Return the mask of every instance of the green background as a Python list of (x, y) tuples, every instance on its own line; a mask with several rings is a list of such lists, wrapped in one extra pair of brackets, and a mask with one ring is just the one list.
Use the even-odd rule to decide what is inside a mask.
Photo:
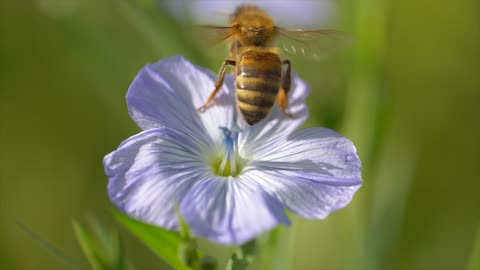
[[(353, 0), (338, 2), (341, 18), (335, 26), (352, 33), (355, 41), (344, 50), (321, 62), (295, 60), (294, 66), (300, 76), (312, 85), (310, 101), (311, 116), (306, 126), (326, 126), (342, 132), (356, 144), (364, 166), (364, 185), (346, 209), (335, 213), (324, 221), (310, 221), (294, 218), (294, 225), (288, 229), (281, 251), (286, 262), (282, 267), (288, 269), (476, 269), (473, 262), (480, 257), (480, 154), (480, 15), (480, 2), (476, 0), (443, 1), (391, 0)], [(141, 66), (175, 54), (184, 55), (195, 63), (217, 70), (224, 55), (205, 51), (188, 32), (189, 22), (178, 23), (152, 1), (94, 0), (0, 1), (0, 269), (66, 269), (65, 265), (17, 225), (24, 224), (83, 266), (88, 267), (72, 231), (72, 218), (84, 223), (88, 214), (120, 231), (126, 252), (137, 269), (168, 269), (151, 252), (113, 221), (106, 189), (107, 179), (103, 172), (102, 157), (118, 147), (119, 142), (140, 131), (126, 113), (125, 92)], [(222, 269), (230, 249), (202, 242), (204, 248), (219, 259)]]

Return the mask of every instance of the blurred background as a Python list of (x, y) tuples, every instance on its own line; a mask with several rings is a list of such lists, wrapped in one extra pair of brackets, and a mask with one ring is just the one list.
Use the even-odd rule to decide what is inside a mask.
[[(311, 84), (313, 91), (308, 101), (311, 109), (311, 117), (305, 126), (325, 126), (342, 132), (356, 144), (364, 166), (364, 185), (347, 208), (333, 214), (325, 221), (310, 221), (294, 218), (292, 227), (285, 231), (281, 253), (289, 259), (277, 269), (477, 269), (480, 256), (480, 124), (480, 21), (478, 0), (441, 1), (388, 0), (320, 0), (316, 1), (256, 1), (275, 16), (283, 26), (339, 29), (351, 33), (354, 41), (321, 61), (292, 59), (296, 72)], [(144, 65), (172, 55), (184, 55), (193, 62), (217, 71), (225, 55), (222, 50), (208, 50), (201, 46), (191, 34), (191, 25), (197, 23), (226, 24), (226, 14), (238, 3), (219, 1), (87, 0), (0, 1), (0, 269), (69, 269), (67, 265), (48, 251), (42, 244), (47, 241), (81, 266), (89, 269), (72, 230), (72, 218), (84, 223), (92, 215), (112, 229), (119, 230), (127, 254), (137, 269), (170, 269), (111, 218), (112, 205), (107, 196), (107, 179), (103, 172), (102, 157), (116, 148), (120, 142), (140, 130), (128, 116), (125, 100), (126, 90), (136, 74)], [(231, 249), (202, 242), (202, 246), (219, 260), (221, 270)], [(20, 228), (27, 226), (31, 234)]]

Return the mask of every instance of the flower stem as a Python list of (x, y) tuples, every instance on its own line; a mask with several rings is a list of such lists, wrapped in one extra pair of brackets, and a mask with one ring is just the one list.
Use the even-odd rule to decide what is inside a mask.
[(227, 262), (226, 270), (242, 270), (247, 269), (248, 265), (249, 265), (255, 260), (255, 256), (257, 255), (258, 248), (256, 239), (254, 239), (241, 246), (232, 254), (228, 263)]

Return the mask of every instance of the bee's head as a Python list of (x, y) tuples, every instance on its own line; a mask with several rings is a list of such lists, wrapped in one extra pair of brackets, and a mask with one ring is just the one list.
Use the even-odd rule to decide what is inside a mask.
[(249, 44), (257, 46), (264, 46), (268, 44), (273, 38), (275, 34), (275, 25), (273, 19), (264, 11), (255, 6), (249, 5), (240, 5), (236, 10), (231, 16), (230, 23), (238, 28), (238, 32), (243, 40), (244, 44)]

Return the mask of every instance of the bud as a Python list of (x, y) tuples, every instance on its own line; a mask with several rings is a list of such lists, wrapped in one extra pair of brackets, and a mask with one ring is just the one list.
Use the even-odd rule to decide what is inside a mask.
[(209, 256), (204, 256), (206, 257), (203, 257), (200, 263), (201, 269), (204, 270), (215, 270), (217, 267), (217, 263), (215, 259), (213, 257)]
[(196, 264), (198, 260), (198, 256), (197, 245), (195, 241), (191, 240), (187, 240), (182, 243), (179, 248), (179, 256), (181, 261), (186, 265), (190, 267), (194, 266), (194, 264)]

